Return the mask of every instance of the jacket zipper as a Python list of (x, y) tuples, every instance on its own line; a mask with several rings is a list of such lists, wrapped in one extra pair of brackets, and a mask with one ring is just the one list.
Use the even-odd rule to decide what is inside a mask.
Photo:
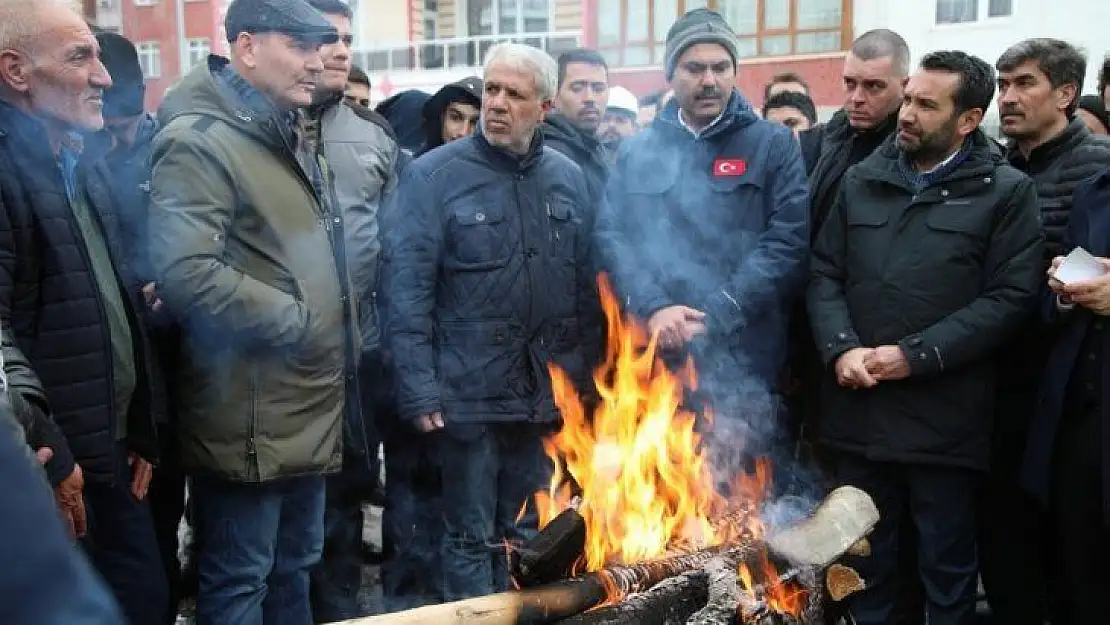
[(261, 481), (261, 468), (258, 463), (256, 442), (257, 400), (257, 366), (252, 362), (249, 368), (248, 389), (249, 409), (248, 413), (245, 474), (247, 482), (254, 482)]

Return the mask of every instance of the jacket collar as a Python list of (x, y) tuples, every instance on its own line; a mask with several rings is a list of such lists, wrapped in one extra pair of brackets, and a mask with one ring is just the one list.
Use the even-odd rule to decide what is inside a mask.
[(552, 113), (546, 117), (544, 132), (549, 136), (557, 136), (566, 140), (582, 152), (590, 154), (598, 154), (600, 149), (600, 143), (595, 135), (584, 131), (575, 125), (563, 113)]
[(652, 123), (669, 133), (677, 133), (695, 139), (708, 139), (722, 135), (730, 131), (740, 129), (754, 123), (758, 120), (750, 104), (738, 90), (734, 89), (725, 108), (717, 119), (694, 137), (679, 118), (679, 106), (676, 98), (672, 98), (660, 115), (657, 123)]
[[(1003, 160), (1001, 153), (980, 128), (966, 138), (965, 149), (967, 153), (960, 163), (933, 181), (933, 184), (951, 182), (983, 174), (996, 168)], [(902, 174), (900, 162), (902, 152), (897, 145), (895, 136), (891, 136), (881, 147), (857, 166), (857, 170), (862, 179), (887, 182), (912, 191), (911, 186)]]
[(1007, 160), (1014, 166), (1023, 171), (1039, 168), (1053, 162), (1082, 143), (1090, 136), (1090, 132), (1082, 120), (1076, 116), (1071, 119), (1066, 127), (1057, 135), (1033, 149), (1027, 160), (1018, 148), (1016, 141), (1010, 141), (1007, 150)]
[(538, 163), (543, 151), (543, 133), (540, 126), (535, 129), (529, 152), (522, 156), (514, 154), (503, 148), (490, 144), (483, 134), (480, 126), (473, 137), (480, 150), (494, 166), (504, 171), (511, 172), (521, 172), (529, 169)]

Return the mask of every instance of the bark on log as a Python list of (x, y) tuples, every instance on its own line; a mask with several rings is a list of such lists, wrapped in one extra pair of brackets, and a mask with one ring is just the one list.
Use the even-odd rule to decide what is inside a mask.
[(706, 565), (705, 570), (708, 580), (708, 595), (706, 605), (687, 620), (686, 625), (726, 625), (731, 623), (737, 611), (737, 606), (741, 600), (741, 596), (736, 563), (729, 562), (723, 559), (713, 559)]
[(558, 625), (683, 625), (692, 614), (707, 603), (708, 595), (708, 577), (704, 571), (696, 570), (666, 579), (645, 592), (633, 594), (619, 603), (598, 608), (560, 621)]

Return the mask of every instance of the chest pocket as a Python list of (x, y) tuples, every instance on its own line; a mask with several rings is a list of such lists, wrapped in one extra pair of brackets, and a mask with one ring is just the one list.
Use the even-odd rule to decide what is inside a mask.
[(709, 196), (713, 209), (720, 212), (713, 221), (729, 231), (736, 229), (743, 232), (761, 232), (766, 229), (769, 218), (760, 181), (749, 174), (739, 176), (711, 176), (709, 187), (711, 191)]
[(553, 257), (562, 259), (573, 260), (576, 252), (579, 220), (576, 218), (571, 204), (562, 199), (553, 199), (547, 202), (547, 213), (549, 225), (549, 241), (551, 253)]
[(503, 210), (494, 206), (486, 207), (477, 206), (456, 209), (451, 215), (448, 227), (448, 252), (445, 256), (445, 267), (460, 271), (484, 271), (504, 267), (509, 260), (510, 250), (507, 231), (508, 227)]

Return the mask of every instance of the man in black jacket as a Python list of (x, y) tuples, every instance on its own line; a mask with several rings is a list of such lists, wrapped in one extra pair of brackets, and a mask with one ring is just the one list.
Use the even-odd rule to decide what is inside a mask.
[(472, 135), (477, 128), (482, 96), (482, 80), (475, 75), (444, 86), (425, 102), (422, 108), (422, 119), (426, 138), (420, 155), (447, 143)]
[[(132, 623), (156, 623), (165, 615), (166, 587), (146, 494), (157, 453), (154, 426), (157, 415), (153, 362), (143, 322), (145, 307), (139, 296), (142, 284), (132, 272), (122, 248), (116, 205), (102, 163), (79, 167), (80, 142), (74, 134), (102, 128), (102, 97), (112, 80), (98, 57), (98, 43), (81, 16), (63, 6), (41, 1), (3, 4), (0, 10), (5, 40), (0, 41), (0, 304), (0, 319), (42, 386), (42, 397), (27, 397), (39, 411), (49, 408), (65, 436), (67, 449), (54, 450), (58, 457), (72, 456), (77, 466), (54, 482), (64, 510), (91, 559), (112, 588)], [(82, 527), (79, 488), (83, 478), (89, 524)]]
[(542, 450), (542, 438), (558, 419), (547, 364), (559, 365), (582, 390), (589, 381), (593, 351), (599, 347), (598, 305), (590, 254), (595, 209), (580, 170), (563, 155), (545, 147), (539, 126), (555, 92), (556, 63), (540, 50), (519, 44), (502, 44), (490, 50), (484, 73), (485, 94), (479, 134), (443, 146), (414, 161), (403, 174), (396, 199), (386, 211), (383, 280), (387, 345), (396, 377), (400, 418), (423, 434), (423, 444), (436, 446), (442, 464), (443, 572), (445, 599), (454, 600), (509, 588), (503, 544), (535, 535), (536, 515), (521, 513), (523, 504), (544, 484), (550, 464)]
[(563, 53), (558, 59), (558, 90), (554, 104), (554, 112), (548, 114), (543, 128), (545, 144), (564, 154), (580, 167), (586, 175), (590, 197), (597, 198), (602, 197), (608, 175), (608, 168), (605, 150), (596, 134), (606, 111), (609, 96), (608, 69), (605, 59), (595, 50), (577, 49)]
[[(1001, 358), (995, 409), (995, 428), (992, 438), (992, 462), (980, 507), (980, 534), (983, 580), (995, 622), (1007, 625), (1040, 625), (1048, 618), (1047, 581), (1049, 543), (1056, 545), (1035, 505), (1017, 483), (1036, 404), (1037, 386), (1056, 335), (1031, 316), (1020, 335), (1007, 346)], [(1073, 193), (1079, 184), (1110, 165), (1110, 142), (1094, 136), (1075, 114), (1086, 70), (1085, 54), (1063, 40), (1032, 39), (1015, 44), (998, 59), (998, 104), (1002, 133), (1010, 139), (1007, 157), (1011, 165), (1029, 175), (1035, 183), (1045, 240), (1044, 270), (1052, 257), (1063, 253), (1063, 239), (1070, 217)], [(1052, 510), (1066, 515), (1069, 510)]]
[(870, 586), (851, 601), (851, 613), (859, 625), (890, 624), (901, 580), (897, 552), (906, 509), (919, 533), (920, 575), (926, 591), (927, 620), (932, 625), (969, 625), (974, 622), (977, 573), (974, 504), (981, 473), (988, 466), (991, 400), (997, 351), (1028, 316), (1041, 281), (1041, 236), (1033, 184), (1006, 163), (978, 127), (994, 93), (994, 74), (989, 64), (960, 52), (936, 52), (926, 55), (906, 87), (896, 138), (846, 173), (836, 204), (813, 252), (808, 303), (814, 334), (828, 371), (821, 423), (821, 442), (836, 451), (837, 481), (862, 488), (874, 497), (882, 517), (872, 536), (873, 556), (858, 563)]

